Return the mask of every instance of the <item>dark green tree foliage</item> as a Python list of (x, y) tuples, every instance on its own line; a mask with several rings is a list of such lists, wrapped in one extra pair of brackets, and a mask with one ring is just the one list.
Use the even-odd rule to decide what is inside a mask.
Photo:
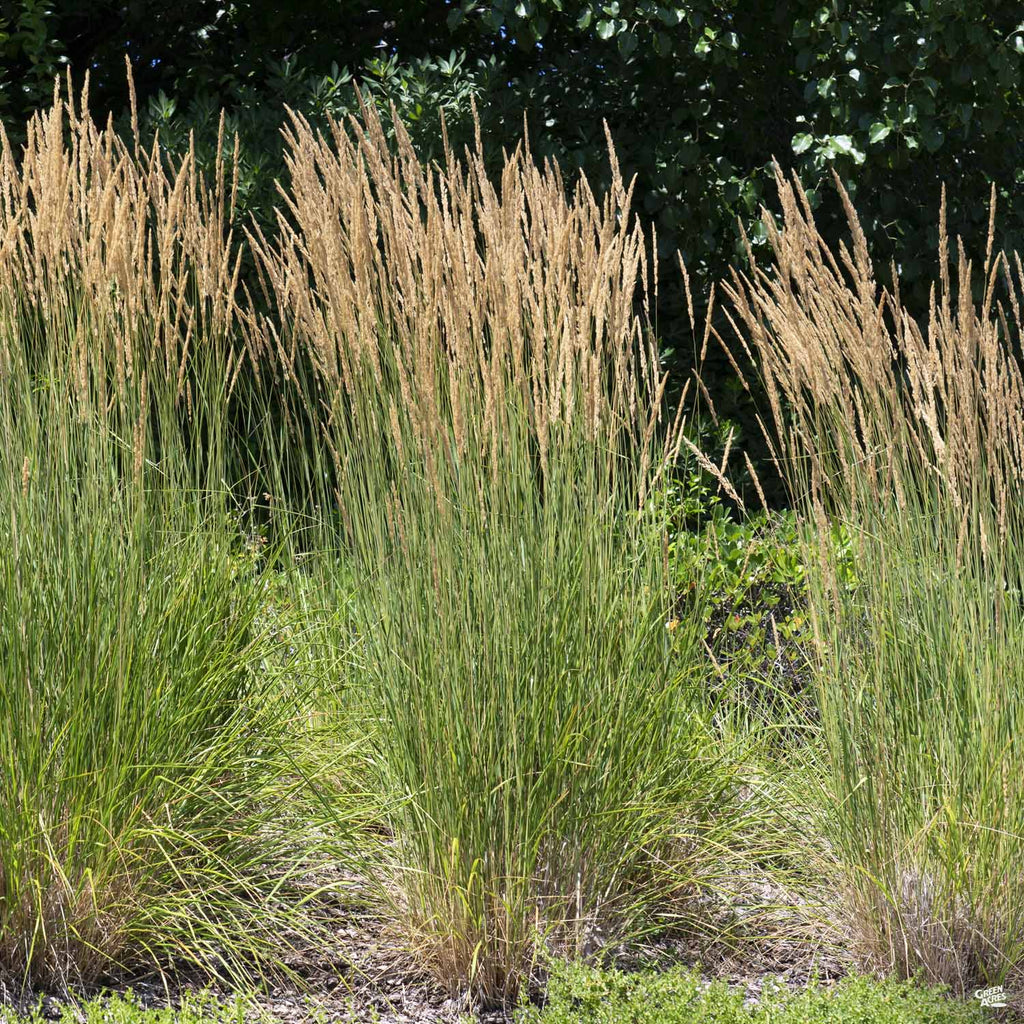
[(358, 0), (291, 0), (287, 3), (259, 0), (231, 3), (224, 0), (46, 0), (5, 0), (2, 6), (5, 82), (2, 94), (5, 114), (23, 114), (49, 97), (53, 75), (69, 62), (76, 74), (93, 70), (93, 96), (98, 110), (119, 109), (128, 102), (122, 55), (129, 53), (140, 94), (155, 95), (160, 90), (185, 102), (201, 94), (228, 104), (246, 84), (266, 85), (276, 64), (300, 54), (305, 66), (325, 71), (333, 63), (359, 65), (376, 50), (399, 50), (408, 58), (448, 49), (445, 9), (429, 0), (407, 0), (384, 11)]
[[(640, 207), (657, 223), (664, 253), (679, 247), (693, 269), (714, 274), (740, 253), (736, 221), (743, 221), (757, 245), (764, 233), (753, 224), (773, 159), (798, 171), (815, 205), (826, 199), (831, 169), (839, 174), (853, 195), (878, 260), (897, 260), (904, 285), (920, 279), (934, 250), (939, 192), (944, 181), (949, 191), (951, 228), (975, 238), (985, 233), (990, 184), (998, 186), (1004, 242), (1021, 240), (1024, 200), (1024, 134), (1020, 126), (1024, 56), (1024, 10), (1019, 3), (990, 0), (883, 2), (785, 0), (779, 3), (699, 0), (678, 4), (638, 0), (496, 0), (486, 5), (467, 0), (450, 17), (459, 26), (468, 21), (479, 35), (516, 38), (504, 57), (515, 99), (528, 107), (542, 150), (591, 169), (601, 167), (601, 118), (608, 118), (622, 161), (638, 175)], [(826, 203), (821, 216), (838, 221), (842, 212)]]
[(110, 115), (127, 132), (129, 97), (124, 55), (129, 57), (140, 105), (139, 116), (145, 132), (159, 127), (163, 146), (172, 151), (186, 146), (194, 130), (200, 163), (213, 161), (221, 108), (227, 110), (227, 134), (241, 136), (240, 213), (268, 221), (275, 198), (274, 180), (283, 173), (280, 132), (286, 104), (324, 125), (327, 112), (339, 116), (357, 109), (356, 82), (386, 107), (393, 101), (425, 147), (438, 137), (442, 107), (456, 124), (470, 113), (469, 96), (483, 93), (476, 74), (467, 73), (467, 55), (452, 52), (446, 5), (435, 0), (405, 0), (380, 9), (359, 0), (290, 0), (286, 5), (273, 0), (89, 0), (0, 0), (0, 114), (10, 135), (17, 141), (32, 110), (51, 101), (54, 76), (71, 69), (76, 88), (89, 71), (91, 107), (99, 121)]

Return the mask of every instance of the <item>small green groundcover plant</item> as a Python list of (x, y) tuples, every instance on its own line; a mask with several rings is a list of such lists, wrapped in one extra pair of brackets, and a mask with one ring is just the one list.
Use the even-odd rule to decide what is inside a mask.
[(247, 1019), (248, 1003), (244, 998), (238, 997), (228, 1000), (219, 1000), (208, 992), (186, 993), (176, 1006), (153, 1008), (143, 1006), (131, 990), (121, 994), (99, 996), (84, 1002), (69, 1001), (62, 1006), (57, 1014), (41, 1003), (26, 1014), (16, 1014), (11, 1010), (0, 1006), (0, 1024), (40, 1024), (44, 1021), (58, 1020), (62, 1024), (133, 1024), (144, 1021), (148, 1024), (242, 1024)]
[[(978, 998), (963, 1000), (950, 998), (942, 987), (926, 987), (911, 981), (879, 980), (866, 976), (850, 976), (831, 988), (814, 983), (794, 993), (781, 985), (766, 986), (758, 1005), (746, 1004), (744, 990), (721, 982), (705, 983), (698, 972), (682, 968), (631, 973), (602, 969), (579, 962), (559, 962), (554, 966), (542, 1006), (525, 1005), (513, 1015), (514, 1024), (971, 1024), (1008, 1019), (995, 1014), (1004, 1012)], [(246, 1021), (273, 1024), (277, 1017), (242, 994), (224, 1000), (207, 991), (184, 994), (175, 1007), (146, 1007), (129, 991), (65, 1003), (57, 1014), (42, 1004), (21, 1015), (0, 1006), (0, 1024), (36, 1024), (56, 1020), (61, 1024), (242, 1024)], [(326, 1020), (323, 1009), (310, 1004), (303, 1019), (313, 1024)], [(339, 1021), (370, 1020), (353, 1007), (344, 1007)], [(460, 1024), (474, 1024), (475, 1016), (460, 1017)]]
[(830, 988), (814, 983), (794, 993), (780, 984), (766, 987), (757, 1005), (746, 1004), (744, 990), (720, 982), (704, 983), (697, 972), (680, 968), (662, 972), (627, 973), (574, 964), (557, 965), (550, 980), (543, 1007), (526, 1007), (516, 1015), (516, 1024), (944, 1024), (964, 1024), (995, 1019), (979, 998), (970, 1001), (950, 999), (941, 988), (921, 986), (913, 982), (888, 980), (880, 982), (867, 976), (852, 976)]

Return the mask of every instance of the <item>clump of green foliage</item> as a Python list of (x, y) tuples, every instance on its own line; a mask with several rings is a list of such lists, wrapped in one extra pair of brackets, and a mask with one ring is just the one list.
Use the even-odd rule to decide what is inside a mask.
[[(15, 1014), (0, 1006), (0, 1024), (42, 1024), (46, 1021), (56, 1021), (60, 1024), (241, 1024), (253, 1018), (253, 1007), (242, 997), (226, 1000), (219, 1000), (207, 992), (184, 992), (175, 1005), (158, 1008), (146, 1007), (129, 988), (126, 992), (83, 999), (70, 998), (58, 1006), (56, 1015), (53, 1006), (35, 1005), (28, 1012)], [(271, 1018), (265, 1014), (257, 1014), (259, 1021), (270, 1024)]]
[(921, 987), (911, 982), (880, 981), (864, 976), (848, 977), (834, 986), (825, 987), (814, 984), (796, 992), (767, 980), (756, 1004), (747, 1002), (744, 991), (719, 982), (705, 983), (697, 972), (679, 968), (662, 973), (643, 972), (627, 973), (573, 964), (556, 966), (546, 988), (543, 1006), (523, 1009), (516, 1016), (516, 1024), (855, 1024), (977, 1024), (988, 1019), (978, 1000), (962, 1002), (949, 999), (941, 989)]

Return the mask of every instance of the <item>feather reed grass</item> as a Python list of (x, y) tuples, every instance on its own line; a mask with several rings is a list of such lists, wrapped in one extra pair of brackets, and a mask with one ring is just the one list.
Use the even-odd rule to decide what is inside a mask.
[[(824, 792), (830, 811), (829, 837), (845, 883), (844, 917), (864, 958), (907, 976), (919, 971), (962, 992), (977, 984), (1019, 982), (1024, 957), (1024, 794), (1016, 781), (1024, 770), (1024, 676), (1024, 524), (1019, 497), (1024, 471), (1024, 396), (1020, 358), (1024, 277), (1019, 256), (993, 252), (992, 231), (980, 274), (946, 230), (944, 199), (940, 213), (938, 275), (926, 324), (915, 322), (902, 306), (898, 288), (881, 289), (851, 202), (837, 180), (852, 239), (832, 252), (819, 235), (803, 191), (778, 174), (783, 226), (764, 214), (775, 260), (734, 275), (725, 290), (736, 335), (760, 375), (770, 407), (763, 425), (774, 457), (805, 517), (818, 665), (818, 704), (830, 766)], [(841, 585), (828, 524), (844, 523), (853, 541), (856, 586)]]
[(230, 347), (238, 257), (229, 228), (231, 185), (223, 167), (208, 188), (189, 156), (170, 168), (157, 146), (126, 145), (87, 117), (87, 90), (76, 103), (69, 84), (66, 98), (56, 87), (53, 107), (33, 117), (20, 155), (3, 138), (0, 150), (0, 976), (6, 983), (55, 987), (93, 980), (120, 967), (192, 961), (225, 972), (278, 949), (281, 921), (268, 924), (272, 910), (292, 920), (279, 894), (290, 869), (283, 851), (285, 827), (272, 820), (285, 785), (278, 745), (284, 733), (283, 708), (254, 670), (267, 645), (259, 622), (264, 582), (238, 560), (225, 485), (229, 457), (225, 410), (238, 366)]
[(700, 586), (672, 635), (667, 558), (653, 505), (655, 489), (679, 448), (680, 423), (661, 422), (664, 382), (645, 316), (646, 242), (630, 215), (631, 192), (614, 161), (612, 190), (599, 201), (582, 179), (570, 190), (554, 163), (538, 167), (524, 146), (508, 154), (498, 183), (488, 180), (480, 148), (424, 167), (400, 125), (391, 148), (374, 111), (321, 135), (295, 115), (286, 134), (289, 176), (277, 236), (251, 239), (273, 318), (248, 322), (256, 358), (275, 353), (287, 395), (276, 488), (304, 480), (323, 575), (342, 565), (355, 574), (360, 666), (370, 680), (379, 722), (374, 749), (390, 838), (383, 881), (399, 940), (447, 986), (487, 1001), (509, 1000), (529, 977), (542, 944), (585, 953), (650, 923), (653, 906), (693, 877), (702, 835), (729, 785), (698, 690)]

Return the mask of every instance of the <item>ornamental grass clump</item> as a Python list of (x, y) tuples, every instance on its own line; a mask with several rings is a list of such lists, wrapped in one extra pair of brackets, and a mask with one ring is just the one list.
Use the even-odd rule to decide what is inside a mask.
[[(993, 252), (992, 231), (982, 267), (974, 267), (959, 243), (950, 247), (943, 206), (940, 216), (938, 277), (925, 324), (911, 318), (894, 289), (879, 287), (858, 218), (840, 185), (853, 243), (832, 253), (818, 234), (805, 194), (779, 176), (783, 225), (765, 215), (775, 263), (734, 274), (728, 290), (734, 324), (761, 376), (769, 406), (765, 432), (808, 525), (810, 592), (819, 665), (817, 689), (822, 730), (831, 766), (825, 785), (832, 813), (829, 837), (845, 878), (845, 916), (864, 956), (908, 976), (918, 971), (963, 991), (979, 984), (1018, 982), (1024, 957), (1024, 712), (1024, 510), (1019, 498), (1024, 478), (1024, 388), (1020, 362), (1024, 276), (1019, 256)], [(828, 522), (842, 522), (852, 539), (855, 585), (840, 583)]]
[[(359, 664), (371, 682), (378, 710), (375, 753), (389, 836), (383, 880), (400, 940), (445, 984), (487, 1000), (509, 999), (528, 976), (539, 942), (584, 953), (649, 922), (652, 904), (682, 886), (725, 782), (695, 690), (699, 615), (680, 610), (673, 630), (665, 550), (651, 508), (654, 488), (678, 446), (678, 423), (660, 422), (664, 381), (644, 314), (645, 240), (630, 215), (631, 192), (614, 165), (611, 190), (598, 200), (583, 179), (569, 190), (556, 165), (537, 167), (525, 146), (508, 156), (497, 184), (488, 180), (479, 146), (460, 160), (448, 150), (444, 167), (422, 165), (401, 127), (392, 150), (372, 110), (321, 138), (297, 115), (287, 133), (289, 179), (277, 238), (251, 240), (276, 319), (250, 322), (254, 344), (272, 344), (292, 397), (283, 417), (281, 488), (301, 478), (325, 530), (323, 572), (342, 563), (355, 573)], [(314, 437), (302, 450), (290, 438)]]
[(235, 368), (228, 343), (237, 259), (227, 225), (230, 189), (222, 171), (208, 189), (188, 157), (170, 169), (157, 146), (132, 149), (92, 123), (82, 105), (57, 93), (51, 110), (34, 116), (20, 156), (4, 140), (0, 157), (0, 985), (61, 987), (106, 975), (120, 967), (192, 961), (218, 972), (275, 948), (279, 926), (266, 923), (287, 870), (278, 844), (286, 829), (266, 826), (282, 782), (277, 767), (281, 710), (253, 669), (265, 644), (256, 618), (262, 606), (261, 580), (238, 559), (223, 482), (226, 472), (225, 409)]

